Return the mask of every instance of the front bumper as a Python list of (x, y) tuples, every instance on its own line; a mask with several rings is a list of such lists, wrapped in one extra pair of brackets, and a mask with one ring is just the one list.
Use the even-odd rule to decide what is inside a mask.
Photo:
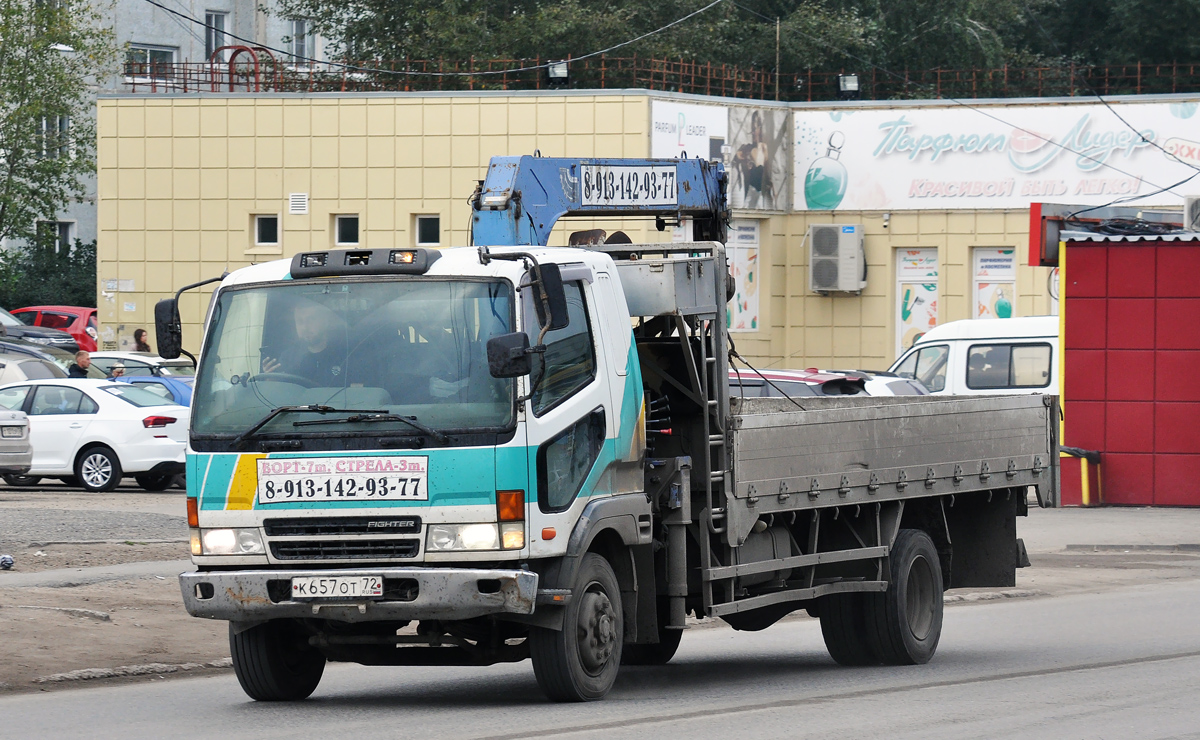
[[(534, 612), (539, 574), (524, 570), (394, 567), (344, 569), (218, 571), (182, 573), (179, 578), (185, 608), (193, 616), (242, 622), (284, 618), (317, 618), (351, 622), (433, 619), (458, 620), (503, 613), (528, 615)], [(344, 600), (290, 600), (290, 580), (295, 577), (361, 576), (382, 575), (385, 583), (416, 582), (415, 598), (392, 600), (372, 598)]]

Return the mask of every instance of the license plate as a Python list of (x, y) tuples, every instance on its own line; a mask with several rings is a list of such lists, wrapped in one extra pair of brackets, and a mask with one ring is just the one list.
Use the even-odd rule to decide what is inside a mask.
[(3, 426), (0, 430), (0, 436), (7, 438), (19, 438), (23, 436), (23, 427), (19, 426)]
[(586, 206), (627, 205), (672, 205), (677, 203), (677, 191), (676, 170), (675, 166), (619, 166), (592, 165), (581, 167), (582, 204)]
[(292, 599), (349, 599), (371, 597), (383, 597), (383, 577), (376, 575), (360, 576), (314, 577), (292, 578)]
[(259, 504), (287, 503), (301, 501), (375, 501), (428, 500), (427, 478), (428, 472), (428, 457), (376, 457), (306, 458), (266, 458), (258, 460), (257, 500)]

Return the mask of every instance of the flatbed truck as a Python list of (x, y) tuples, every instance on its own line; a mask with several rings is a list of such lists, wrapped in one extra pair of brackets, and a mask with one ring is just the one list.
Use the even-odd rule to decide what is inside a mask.
[[(797, 609), (817, 617), (831, 657), (842, 665), (917, 664), (931, 660), (940, 639), (944, 589), (1014, 586), (1016, 568), (1029, 563), (1015, 527), (1032, 490), (1044, 507), (1057, 502), (1057, 404), (1055, 396), (742, 398), (729, 392), (731, 354), (725, 318), (730, 279), (724, 250), (725, 178), (720, 164), (694, 160), (595, 160), (497, 157), (472, 199), (475, 246), (445, 249), (389, 248), (316, 250), (235, 271), (222, 279), (209, 305), (195, 388), (186, 479), (194, 571), (179, 576), (185, 607), (196, 617), (227, 620), (235, 672), (246, 694), (258, 700), (299, 700), (314, 692), (328, 660), (375, 665), (485, 665), (529, 659), (543, 693), (557, 701), (600, 700), (613, 685), (621, 665), (668, 663), (692, 617), (721, 618), (737, 630), (762, 630)], [(639, 245), (588, 236), (581, 247), (544, 247), (560, 216), (644, 215), (693, 225), (692, 242)], [(158, 305), (160, 351), (179, 356), (181, 336), (176, 296)]]

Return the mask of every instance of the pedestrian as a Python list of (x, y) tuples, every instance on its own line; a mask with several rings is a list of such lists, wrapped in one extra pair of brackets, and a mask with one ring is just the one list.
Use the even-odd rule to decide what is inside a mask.
[(88, 370), (91, 365), (90, 355), (87, 351), (81, 350), (75, 354), (75, 363), (68, 367), (68, 376), (72, 378), (88, 378)]
[(143, 327), (135, 330), (133, 337), (135, 342), (135, 351), (142, 352), (153, 352), (147, 341), (147, 332)]

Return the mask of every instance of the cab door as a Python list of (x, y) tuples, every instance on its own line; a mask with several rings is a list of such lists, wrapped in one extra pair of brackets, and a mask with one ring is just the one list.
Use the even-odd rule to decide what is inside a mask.
[(32, 401), (29, 407), (30, 440), (33, 450), (33, 460), (31, 470), (36, 473), (69, 472), (73, 469), (75, 454), (82, 436), (94, 418), (99, 406), (77, 388), (54, 385), (40, 385), (34, 387)]
[[(535, 356), (533, 371), (528, 379), (532, 387), (526, 410), (530, 482), (529, 511), (530, 555), (534, 557), (561, 554), (581, 511), (592, 498), (609, 494), (607, 465), (613, 454), (609, 439), (612, 422), (612, 402), (604, 353), (598, 351), (597, 339), (601, 336), (592, 284), (586, 280), (575, 280), (563, 283), (567, 298), (569, 326), (546, 333), (544, 355)], [(524, 327), (536, 342), (538, 324), (529, 300), (523, 301)]]

